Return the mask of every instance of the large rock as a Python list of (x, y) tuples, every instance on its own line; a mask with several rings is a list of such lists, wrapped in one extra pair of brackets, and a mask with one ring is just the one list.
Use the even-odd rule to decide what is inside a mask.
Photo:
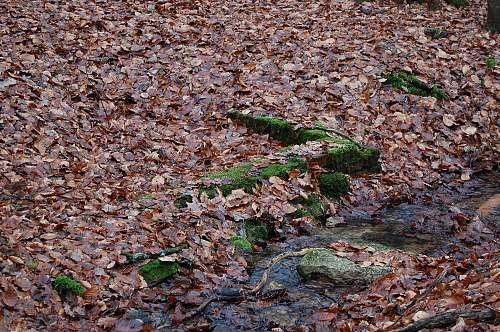
[(390, 267), (385, 267), (373, 266), (363, 267), (356, 263), (346, 258), (337, 256), (333, 251), (326, 249), (317, 249), (306, 254), (302, 259), (297, 269), (299, 273), (304, 279), (309, 280), (319, 276), (325, 276), (329, 278), (337, 284), (342, 285), (354, 283), (369, 283), (381, 276), (391, 272)]

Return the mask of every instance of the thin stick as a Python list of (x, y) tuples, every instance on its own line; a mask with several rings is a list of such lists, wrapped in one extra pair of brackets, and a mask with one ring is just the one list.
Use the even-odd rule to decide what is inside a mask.
[(355, 144), (358, 148), (363, 149), (364, 147), (363, 145), (355, 140), (350, 136), (347, 134), (340, 131), (336, 129), (330, 128), (316, 127), (311, 128), (313, 129), (322, 130), (327, 132), (331, 132), (337, 135), (350, 141)]

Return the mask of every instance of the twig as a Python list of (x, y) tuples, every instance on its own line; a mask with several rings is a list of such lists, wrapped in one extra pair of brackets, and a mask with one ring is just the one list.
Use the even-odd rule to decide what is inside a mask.
[(458, 318), (462, 318), (466, 320), (473, 320), (481, 322), (488, 321), (493, 321), (497, 318), (495, 311), (490, 309), (479, 311), (467, 311), (463, 310), (457, 310), (449, 311), (442, 313), (434, 315), (429, 318), (420, 320), (403, 328), (392, 331), (395, 332), (417, 332), (423, 329), (437, 328), (441, 328), (448, 327), (455, 323)]
[(398, 324), (398, 323), (404, 316), (409, 309), (413, 307), (413, 306), (427, 297), (436, 286), (444, 279), (448, 272), (448, 268), (445, 268), (436, 278), (425, 290), (423, 293), (418, 296), (415, 297), (411, 302), (407, 304), (402, 308), (402, 312), (400, 316), (391, 326)]

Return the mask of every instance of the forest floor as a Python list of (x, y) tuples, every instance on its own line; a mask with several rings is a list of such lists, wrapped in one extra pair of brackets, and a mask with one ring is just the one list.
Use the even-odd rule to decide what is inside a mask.
[[(229, 110), (280, 117), (305, 125), (320, 123), (347, 133), (358, 141), (381, 150), (381, 173), (351, 177), (350, 193), (329, 204), (329, 213), (337, 217), (359, 212), (374, 220), (384, 209), (403, 203), (438, 204), (483, 174), (497, 182), (500, 137), (498, 103), (500, 97), (499, 38), (485, 31), (486, 1), (473, 0), (465, 9), (448, 6), (432, 12), (425, 5), (348, 1), (82, 1), (70, 1), (5, 1), (0, 4), (0, 265), (0, 331), (82, 331), (225, 330), (212, 324), (222, 317), (235, 330), (278, 330), (284, 328), (261, 317), (240, 321), (236, 307), (219, 304), (185, 320), (215, 289), (249, 283), (248, 258), (231, 245), (230, 239), (240, 232), (239, 218), (267, 215), (277, 229), (269, 244), (302, 235), (319, 225), (307, 218), (289, 223), (290, 201), (305, 191), (316, 190), (316, 170), (302, 175), (290, 174), (291, 181), (267, 180), (251, 194), (240, 191), (210, 199), (204, 195), (178, 210), (173, 201), (188, 189), (193, 191), (201, 177), (258, 157), (269, 157), (284, 146), (266, 135), (258, 135), (227, 118)], [(498, 222), (499, 193), (494, 194), (470, 214), (445, 204), (443, 214), (423, 217), (412, 226), (420, 232), (456, 240), (442, 255), (414, 256), (391, 250), (385, 258), (395, 272), (353, 294), (343, 294), (338, 302), (304, 318), (295, 330), (379, 331), (398, 328), (447, 310), (498, 310), (500, 304)], [(190, 262), (164, 283), (149, 287), (138, 273), (141, 263), (128, 264), (125, 253), (153, 253), (187, 243), (177, 259)], [(407, 94), (384, 83), (387, 74), (401, 70), (411, 72), (427, 84), (440, 86), (448, 96), (444, 100)], [(59, 275), (71, 276), (85, 287), (85, 295), (60, 298), (52, 282)], [(452, 323), (454, 331), (494, 331), (494, 323), (460, 319)], [(401, 310), (425, 291), (445, 269), (447, 274), (418, 304), (414, 314)], [(133, 319), (129, 314), (131, 309), (163, 315), (164, 322)], [(276, 300), (243, 299), (244, 303), (271, 307)], [(448, 35), (434, 39), (424, 29), (440, 28)], [(266, 244), (255, 244), (253, 250), (258, 253)]]

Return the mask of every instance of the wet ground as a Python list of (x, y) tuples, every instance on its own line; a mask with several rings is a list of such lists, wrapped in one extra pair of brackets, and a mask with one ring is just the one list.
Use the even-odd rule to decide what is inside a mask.
[[(314, 230), (310, 235), (293, 238), (284, 242), (271, 244), (261, 253), (246, 257), (251, 272), (250, 285), (258, 282), (268, 261), (280, 253), (314, 247), (322, 247), (338, 241), (343, 241), (372, 247), (378, 250), (398, 249), (415, 254), (441, 255), (449, 250), (450, 246), (457, 243), (458, 239), (451, 234), (463, 218), (469, 219), (481, 214), (481, 220), (492, 229), (497, 231), (500, 218), (499, 193), (500, 195), (500, 177), (498, 173), (491, 173), (468, 182), (457, 190), (442, 188), (432, 195), (425, 195), (413, 203), (405, 203), (383, 209), (371, 217), (359, 211), (355, 211), (345, 217), (347, 224), (342, 227), (328, 228), (324, 227)], [(339, 299), (341, 295), (347, 292), (352, 293), (357, 291), (356, 287), (338, 287), (326, 280), (305, 282), (301, 280), (296, 268), (300, 258), (292, 258), (275, 265), (269, 279), (272, 287), (284, 287), (287, 291), (287, 295), (272, 301), (261, 300), (256, 302), (235, 304), (220, 303), (212, 305), (209, 309), (220, 313), (219, 319), (212, 321), (211, 328), (216, 331), (244, 331), (246, 326), (258, 326), (257, 330), (266, 331), (275, 326), (287, 329), (306, 323), (306, 319), (319, 309), (328, 307)]]

